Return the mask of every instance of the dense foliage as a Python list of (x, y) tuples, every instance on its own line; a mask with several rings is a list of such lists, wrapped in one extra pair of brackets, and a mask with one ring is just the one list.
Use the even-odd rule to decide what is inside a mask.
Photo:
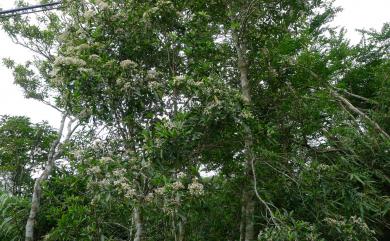
[[(341, 240), (365, 241), (383, 239), (390, 228), (389, 166), (390, 162), (390, 24), (385, 24), (381, 31), (362, 31), (362, 42), (352, 46), (341, 31), (330, 28), (328, 24), (339, 10), (326, 0), (255, 0), (251, 1), (195, 0), (93, 0), (73, 1), (64, 1), (61, 12), (45, 13), (34, 19), (19, 16), (1, 20), (3, 28), (13, 40), (35, 51), (39, 57), (25, 64), (18, 64), (7, 58), (4, 65), (14, 70), (15, 82), (25, 90), (26, 97), (36, 99), (61, 111), (64, 117), (58, 134), (51, 132), (47, 141), (31, 133), (29, 120), (12, 116), (0, 126), (0, 142), (10, 145), (0, 145), (0, 167), (14, 166), (13, 177), (22, 169), (25, 176), (19, 192), (0, 196), (6, 200), (15, 199), (19, 209), (4, 201), (0, 228), (10, 229), (2, 239), (22, 239), (23, 234), (14, 230), (15, 225), (26, 222), (29, 206), (24, 203), (32, 191), (31, 174), (34, 166), (46, 162), (45, 170), (35, 183), (30, 214), (26, 229), (33, 227), (33, 237), (26, 237), (26, 241), (39, 240), (216, 240), (264, 241)], [(25, 158), (38, 148), (31, 141), (41, 143), (39, 158)], [(65, 121), (69, 117), (68, 138), (61, 139)], [(82, 127), (73, 132), (71, 125), (76, 120)], [(20, 134), (1, 134), (10, 127)]]
[(43, 164), (47, 159), (47, 153), (54, 136), (54, 132), (50, 126), (46, 123), (36, 124), (32, 124), (28, 118), (16, 116), (15, 117), (3, 116), (0, 119), (0, 184), (1, 190), (18, 196), (29, 195), (31, 194), (33, 182), (32, 175), (41, 168)]

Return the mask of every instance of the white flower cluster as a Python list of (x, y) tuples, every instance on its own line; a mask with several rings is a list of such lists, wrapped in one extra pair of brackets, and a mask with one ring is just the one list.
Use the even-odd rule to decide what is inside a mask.
[(249, 110), (245, 109), (240, 113), (241, 117), (243, 117), (245, 119), (253, 119), (254, 117), (253, 115)]
[(134, 61), (127, 59), (128, 60), (124, 60), (120, 62), (120, 66), (125, 69), (131, 67), (136, 67), (137, 65)]
[[(76, 54), (76, 55), (81, 52), (90, 48), (92, 46), (88, 45), (90, 44), (85, 43), (81, 44), (77, 46), (72, 46), (74, 45), (67, 46), (66, 51), (67, 54), (69, 55)], [(82, 33), (77, 34), (80, 35), (84, 33)]]
[(177, 175), (177, 177), (181, 179), (181, 178), (185, 178), (186, 176), (187, 175), (183, 172), (179, 172)]
[(148, 202), (149, 202), (153, 201), (154, 197), (154, 194), (152, 193), (148, 193), (145, 197), (145, 201)]
[(99, 186), (103, 187), (101, 188), (106, 188), (110, 186), (111, 184), (110, 180), (106, 178), (102, 179), (100, 182), (99, 180), (99, 184), (98, 182)]
[(368, 234), (371, 233), (375, 233), (375, 231), (371, 230), (368, 226), (364, 221), (364, 220), (359, 217), (353, 216), (352, 216), (347, 220), (346, 220), (342, 217), (338, 217), (337, 219), (331, 218), (325, 218), (324, 221), (330, 225), (333, 226), (340, 228), (342, 228), (352, 224), (354, 229), (361, 231), (362, 231)]
[(115, 161), (110, 157), (105, 157), (107, 156), (101, 158), (101, 160), (102, 163), (110, 163)]
[(151, 69), (147, 71), (147, 79), (150, 80), (154, 80), (157, 76), (157, 71), (155, 69)]
[(115, 169), (113, 172), (114, 176), (119, 177), (123, 177), (126, 172), (126, 170), (122, 168), (123, 169)]
[(158, 187), (160, 188), (157, 188), (153, 191), (158, 195), (163, 195), (165, 192), (165, 187)]
[(343, 226), (347, 223), (343, 220), (339, 220), (331, 218), (325, 218), (324, 221), (329, 224), (335, 226)]
[(93, 61), (98, 61), (100, 58), (100, 56), (95, 54), (93, 54), (89, 56), (89, 59)]
[(175, 76), (173, 80), (175, 84), (178, 83), (183, 82), (185, 80), (185, 76), (181, 75), (177, 76)]
[(96, 3), (99, 8), (103, 10), (105, 10), (109, 8), (109, 4), (102, 0), (96, 0)]
[[(116, 185), (121, 193), (124, 193), (124, 196), (127, 198), (134, 198), (136, 195), (136, 190), (130, 185), (125, 177), (121, 176), (121, 177), (114, 181), (114, 185)], [(120, 171), (116, 173), (118, 174), (123, 172), (121, 171)]]
[(93, 75), (94, 73), (94, 71), (90, 68), (78, 68), (78, 72), (79, 71), (83, 73), (90, 74), (88, 75)]
[(172, 184), (172, 189), (176, 191), (182, 189), (184, 189), (185, 188), (181, 181), (177, 181)]
[(374, 231), (369, 228), (367, 224), (366, 224), (362, 218), (354, 216), (352, 216), (351, 218), (350, 216), (350, 221), (360, 229), (366, 233), (375, 233)]
[(54, 64), (57, 65), (69, 65), (80, 66), (85, 66), (86, 64), (87, 63), (83, 60), (78, 58), (72, 57), (67, 57), (59, 56), (55, 59)]
[(72, 150), (72, 154), (78, 159), (81, 158), (83, 153), (82, 150), (75, 150), (73, 152)]
[(134, 198), (136, 195), (136, 190), (133, 188), (130, 188), (126, 189), (124, 194), (126, 198)]
[(87, 170), (87, 174), (92, 175), (98, 174), (101, 173), (101, 170), (99, 166), (94, 166), (88, 169)]
[(317, 167), (317, 169), (321, 171), (325, 171), (330, 169), (332, 168), (328, 165), (324, 164), (319, 164)]
[(149, 81), (147, 84), (150, 89), (158, 89), (162, 87), (163, 87), (161, 83), (157, 81)]
[(88, 20), (91, 19), (95, 16), (95, 12), (90, 10), (89, 10), (85, 12), (84, 13), (85, 20), (86, 19)]
[(189, 184), (188, 188), (191, 195), (196, 196), (198, 196), (203, 195), (204, 191), (204, 186), (195, 179), (194, 178), (191, 184)]

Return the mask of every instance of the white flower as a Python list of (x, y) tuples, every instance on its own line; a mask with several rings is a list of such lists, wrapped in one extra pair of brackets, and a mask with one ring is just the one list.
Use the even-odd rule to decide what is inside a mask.
[(92, 19), (94, 17), (95, 13), (94, 11), (89, 10), (84, 13), (84, 17), (87, 19)]
[(78, 71), (91, 75), (95, 74), (94, 73), (94, 71), (90, 68), (78, 68)]
[(82, 151), (80, 150), (76, 150), (74, 151), (73, 152), (73, 156), (74, 154), (76, 158), (81, 158), (82, 156)]
[(85, 50), (90, 48), (90, 45), (86, 43), (82, 43), (84, 44), (81, 44), (75, 48), (79, 49), (77, 50)]
[(106, 187), (110, 185), (110, 181), (109, 180), (105, 178), (106, 179), (102, 179), (99, 183), (100, 186), (102, 187)]
[(324, 171), (330, 169), (330, 166), (325, 164), (319, 164), (317, 167), (318, 170), (320, 170)]
[(89, 56), (89, 59), (93, 61), (96, 61), (100, 59), (100, 56), (95, 54), (93, 54)]
[(136, 190), (133, 188), (127, 188), (125, 192), (125, 197), (128, 198), (134, 198), (132, 197), (136, 196)]
[(151, 202), (153, 200), (154, 196), (154, 194), (152, 193), (148, 193), (145, 198), (146, 203), (147, 202)]
[(109, 4), (107, 3), (102, 0), (96, 0), (96, 3), (99, 8), (103, 10), (107, 9), (109, 8)]
[(147, 79), (155, 79), (157, 75), (157, 71), (155, 69), (151, 69), (147, 71)]
[(124, 169), (117, 169), (113, 171), (114, 176), (118, 176), (119, 177), (123, 176), (126, 172), (126, 170)]
[(78, 58), (72, 57), (67, 57), (59, 56), (55, 59), (54, 64), (57, 65), (72, 65), (81, 67), (86, 65), (86, 62), (83, 60)]
[(51, 70), (49, 74), (51, 77), (56, 77), (59, 71), (59, 69), (57, 68), (53, 68), (52, 72)]
[(101, 172), (101, 170), (99, 166), (96, 166), (89, 168), (87, 171), (88, 174), (97, 174)]
[(165, 188), (164, 187), (160, 187), (156, 189), (155, 190), (154, 192), (159, 195), (160, 195), (164, 194), (165, 190)]
[(179, 181), (177, 181), (173, 183), (172, 186), (173, 190), (179, 190), (184, 188), (184, 185)]
[(185, 80), (185, 76), (181, 75), (178, 76), (177, 77), (176, 75), (175, 80), (181, 82), (179, 81), (184, 81)]
[(101, 160), (103, 163), (108, 163), (113, 161), (114, 160), (110, 157), (102, 157)]
[(134, 61), (127, 59), (128, 60), (124, 60), (120, 62), (120, 66), (125, 69), (126, 68), (132, 67), (136, 67), (137, 65)]
[(195, 179), (192, 180), (194, 181), (190, 184), (189, 184), (188, 188), (191, 195), (198, 196), (202, 195), (204, 192), (204, 188), (202, 184), (200, 183)]
[(178, 178), (183, 178), (187, 175), (183, 172), (179, 172), (177, 175)]

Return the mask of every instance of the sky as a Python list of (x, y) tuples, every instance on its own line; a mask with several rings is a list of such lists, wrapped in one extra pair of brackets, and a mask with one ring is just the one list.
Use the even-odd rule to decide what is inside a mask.
[[(344, 26), (347, 30), (347, 37), (351, 39), (352, 43), (356, 43), (359, 39), (359, 35), (354, 29), (368, 29), (373, 28), (379, 30), (384, 22), (390, 22), (390, 0), (336, 0), (334, 5), (343, 7), (343, 12), (339, 13), (333, 23), (334, 26)], [(0, 115), (24, 115), (30, 117), (33, 122), (47, 121), (55, 127), (59, 125), (60, 119), (60, 113), (49, 107), (39, 102), (29, 99), (23, 98), (23, 93), (19, 87), (13, 84), (13, 78), (12, 74), (4, 65), (0, 64)], [(27, 50), (13, 43), (4, 32), (0, 29), (0, 59), (6, 57), (10, 57), (18, 62), (23, 62), (32, 58), (33, 54)], [(12, 8), (14, 0), (0, 0), (0, 8), (7, 9)], [(30, 0), (31, 4), (36, 1)]]

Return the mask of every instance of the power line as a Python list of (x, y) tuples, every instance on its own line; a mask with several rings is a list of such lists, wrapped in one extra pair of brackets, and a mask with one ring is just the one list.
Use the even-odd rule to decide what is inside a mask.
[(36, 5), (26, 7), (16, 8), (17, 9), (6, 10), (0, 11), (0, 18), (10, 17), (20, 15), (28, 14), (45, 11), (51, 10), (58, 9), (61, 7), (62, 2), (58, 1), (60, 2), (55, 2), (51, 3)]

